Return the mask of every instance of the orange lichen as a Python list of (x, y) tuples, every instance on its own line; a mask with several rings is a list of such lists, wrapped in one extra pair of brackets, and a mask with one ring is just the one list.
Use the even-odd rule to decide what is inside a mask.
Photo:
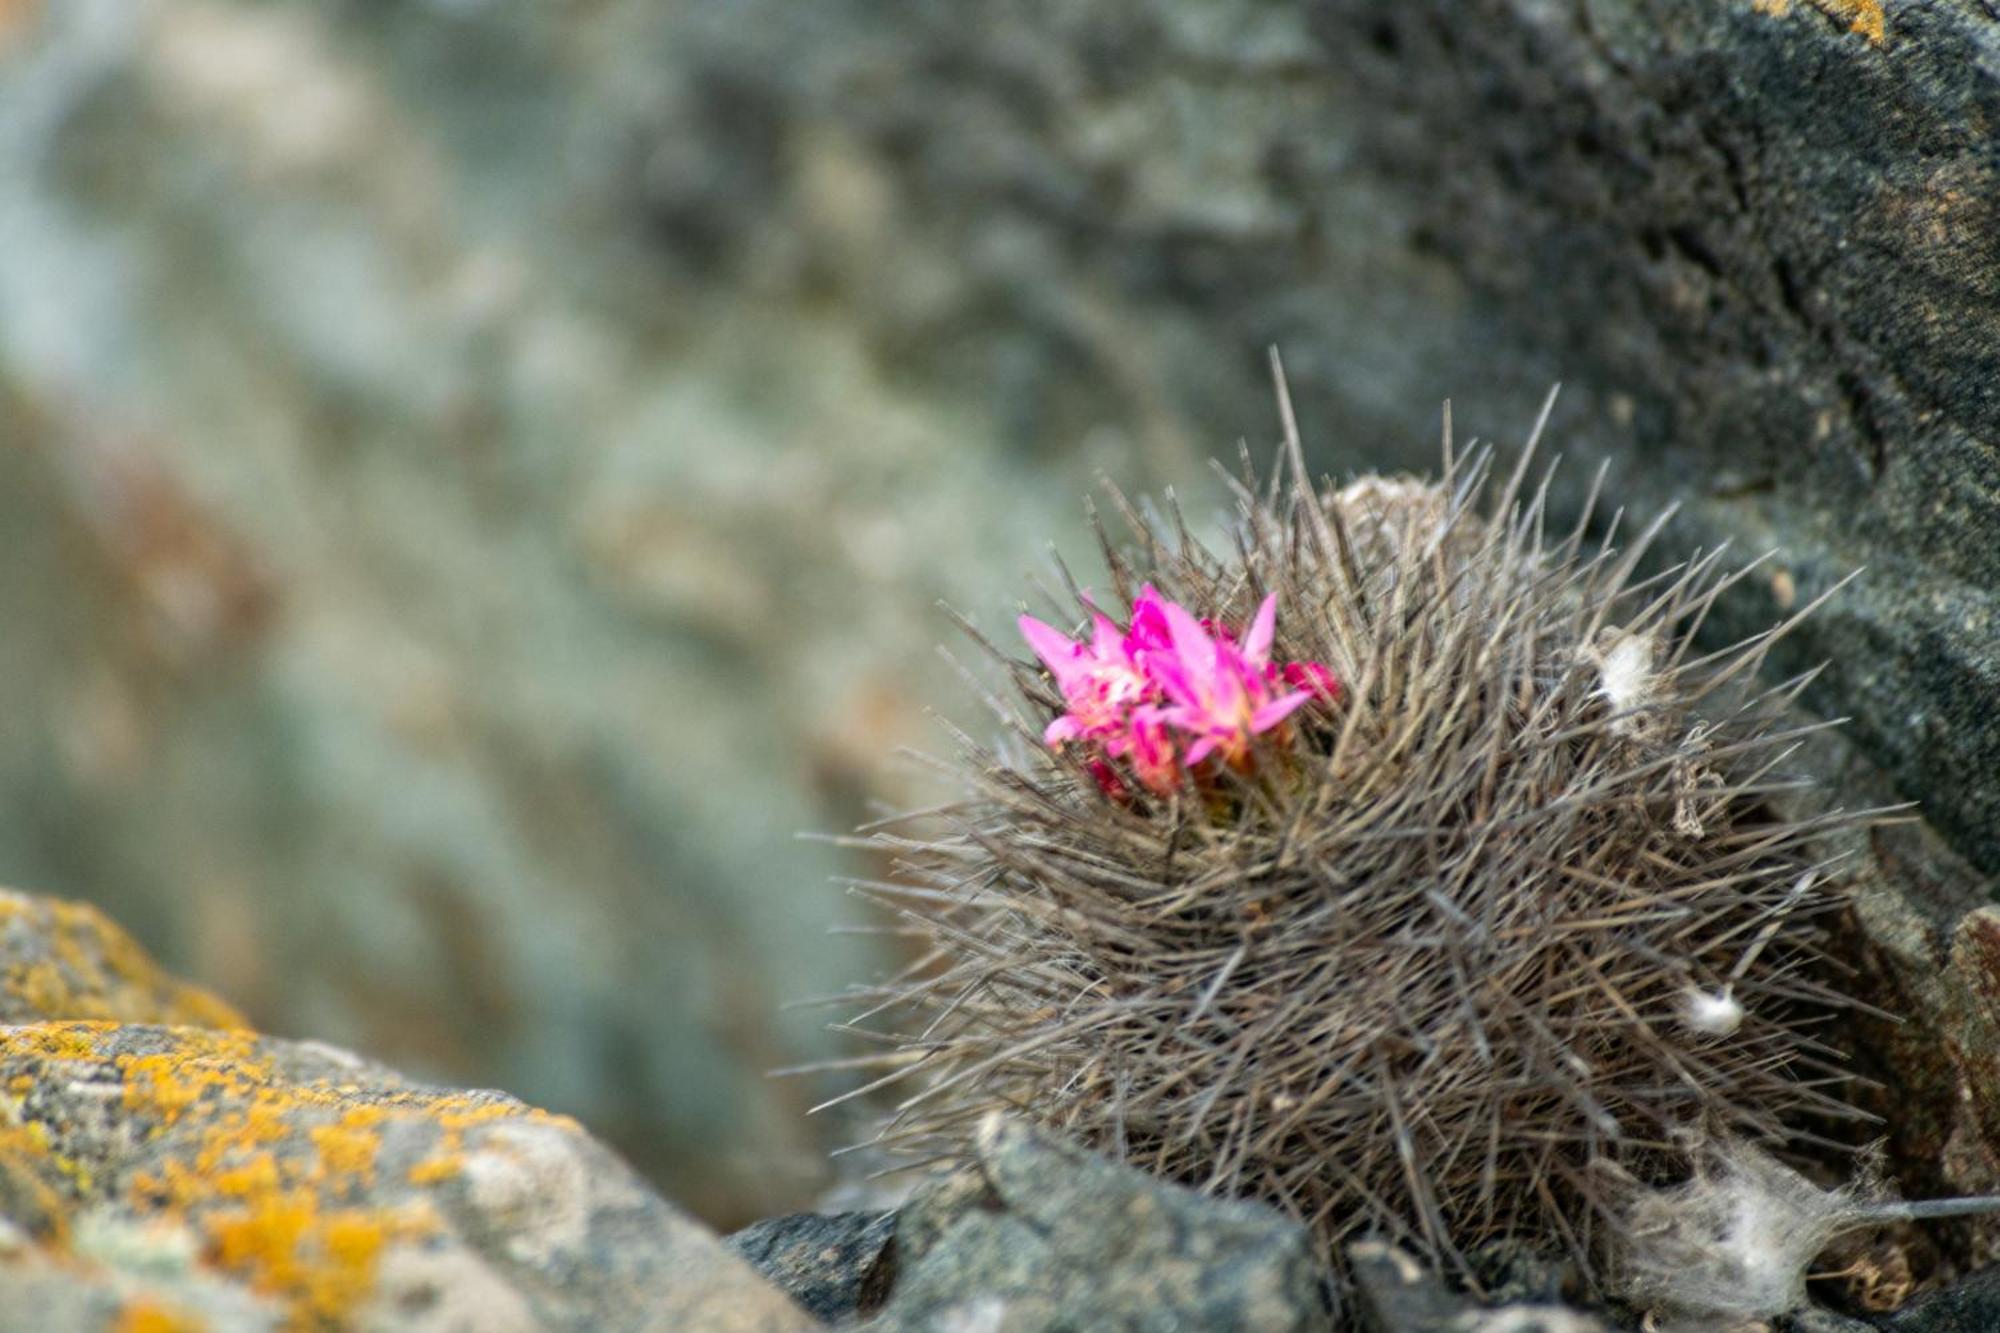
[(380, 1147), (380, 1134), (372, 1127), (382, 1119), (380, 1108), (360, 1107), (346, 1113), (338, 1124), (315, 1127), (310, 1136), (329, 1177), (345, 1176), (357, 1180), (363, 1185), (373, 1184), (376, 1155)]
[(82, 1022), (37, 1024), (17, 1029), (18, 1036), (8, 1037), (9, 1046), (15, 1045), (48, 1058), (67, 1060), (88, 1060), (98, 1055), (97, 1036), (110, 1026), (104, 1022)]
[(241, 1098), (269, 1082), (271, 1070), (254, 1056), (254, 1036), (246, 1032), (216, 1032), (193, 1053), (182, 1051), (142, 1056), (120, 1055), (116, 1064), (124, 1079), (125, 1109), (143, 1114), (165, 1126), (173, 1125), (187, 1109), (211, 1094), (224, 1101)]
[(241, 1015), (213, 994), (172, 977), (127, 933), (91, 906), (0, 890), (0, 961), (0, 982), (0, 1013), (6, 1021), (86, 1019), (194, 1025), (226, 1029), (247, 1027)]
[[(489, 1125), (526, 1122), (575, 1128), (574, 1121), (484, 1094), (436, 1091), (353, 1078), (290, 1082), (267, 1045), (251, 1033), (185, 1027), (146, 1032), (134, 1048), (112, 1024), (67, 1023), (0, 1029), (0, 1076), (29, 1093), (62, 1060), (83, 1067), (61, 1075), (67, 1082), (103, 1080), (111, 1074), (128, 1122), (155, 1143), (147, 1169), (126, 1171), (116, 1187), (131, 1212), (188, 1226), (201, 1241), (206, 1262), (284, 1304), (293, 1327), (336, 1327), (373, 1289), (376, 1266), (385, 1247), (433, 1236), (442, 1225), (431, 1201), (419, 1194), (370, 1203), (388, 1134), (429, 1136), (410, 1141), (422, 1153), (393, 1186), (431, 1188), (457, 1176), (467, 1139)], [(62, 1180), (47, 1140), (63, 1131), (59, 1121), (13, 1128), (14, 1148), (0, 1120), (0, 1171), (15, 1156), (32, 1157), (38, 1179), (88, 1198), (94, 1188), (86, 1171)], [(47, 1200), (50, 1217), (63, 1215), (59, 1191)]]
[(111, 1333), (205, 1333), (206, 1325), (203, 1321), (148, 1298), (140, 1298), (127, 1303), (121, 1311)]
[[(1835, 19), (1848, 22), (1850, 32), (1863, 35), (1878, 48), (1886, 43), (1886, 13), (1881, 0), (1809, 0), (1814, 6)], [(1782, 17), (1790, 12), (1793, 0), (1753, 0), (1753, 7), (1756, 12)]]
[(406, 1178), (412, 1185), (429, 1186), (441, 1183), (459, 1175), (463, 1169), (463, 1159), (453, 1153), (426, 1158), (413, 1165), (406, 1174)]
[(12, 1201), (11, 1220), (45, 1239), (61, 1242), (66, 1234), (63, 1163), (51, 1149), (48, 1133), (41, 1124), (30, 1122), (24, 1124), (0, 1121), (0, 1187)]
[(422, 1202), (395, 1210), (353, 1208), (323, 1212), (312, 1189), (300, 1188), (266, 1194), (247, 1206), (213, 1213), (203, 1222), (214, 1263), (244, 1280), (256, 1291), (279, 1298), (287, 1303), (296, 1324), (309, 1327), (334, 1324), (372, 1291), (376, 1262), (383, 1247), (393, 1241), (422, 1239), (436, 1231), (436, 1216)]

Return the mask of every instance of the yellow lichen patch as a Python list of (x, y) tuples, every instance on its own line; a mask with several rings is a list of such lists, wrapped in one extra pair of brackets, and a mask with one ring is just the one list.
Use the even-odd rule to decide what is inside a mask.
[(91, 906), (0, 890), (0, 1013), (9, 1021), (89, 1019), (231, 1028), (247, 1027), (240, 1014), (212, 994), (175, 978), (160, 967), (132, 937)]
[(0, 1199), (7, 1200), (10, 1220), (42, 1238), (59, 1241), (66, 1235), (66, 1207), (61, 1187), (63, 1162), (51, 1150), (46, 1130), (40, 1124), (0, 1122)]
[(216, 1172), (211, 1178), (212, 1188), (216, 1193), (240, 1198), (257, 1197), (275, 1192), (281, 1186), (280, 1173), (276, 1159), (270, 1153), (258, 1153), (240, 1165)]
[(140, 1298), (127, 1303), (120, 1312), (117, 1323), (113, 1327), (112, 1333), (205, 1333), (206, 1327), (204, 1322), (177, 1309), (148, 1298)]
[(412, 1185), (427, 1186), (435, 1185), (456, 1177), (463, 1169), (462, 1159), (454, 1153), (429, 1157), (418, 1162), (408, 1170), (406, 1178)]
[(127, 1110), (141, 1114), (163, 1126), (172, 1126), (188, 1108), (210, 1096), (219, 1102), (239, 1100), (270, 1080), (269, 1067), (255, 1057), (255, 1038), (247, 1032), (213, 1032), (188, 1042), (189, 1049), (141, 1056), (120, 1055), (115, 1064), (124, 1079), (124, 1103)]
[(353, 1208), (323, 1211), (312, 1189), (302, 1187), (269, 1194), (244, 1207), (213, 1212), (203, 1222), (213, 1261), (257, 1291), (284, 1300), (296, 1325), (310, 1327), (334, 1325), (372, 1292), (377, 1258), (389, 1242), (423, 1239), (438, 1229), (435, 1215), (421, 1203), (390, 1210)]
[(314, 1146), (329, 1178), (346, 1177), (365, 1186), (373, 1183), (376, 1155), (380, 1147), (380, 1133), (373, 1127), (380, 1122), (383, 1113), (375, 1107), (359, 1107), (344, 1114), (339, 1124), (315, 1127), (310, 1133)]
[[(1815, 7), (1834, 18), (1848, 23), (1850, 32), (1861, 34), (1878, 47), (1886, 42), (1886, 13), (1881, 0), (1809, 0)], [(1789, 14), (1794, 0), (1752, 0), (1754, 11), (1780, 17)]]
[[(86, 1084), (114, 1091), (128, 1127), (144, 1135), (146, 1161), (113, 1169), (120, 1204), (141, 1219), (170, 1219), (201, 1239), (205, 1263), (284, 1303), (293, 1327), (334, 1327), (372, 1293), (379, 1256), (390, 1244), (421, 1241), (441, 1229), (441, 1215), (422, 1192), (459, 1174), (461, 1149), (491, 1125), (535, 1122), (574, 1129), (576, 1122), (487, 1094), (447, 1092), (404, 1086), (364, 1070), (343, 1068), (331, 1077), (299, 1079), (289, 1071), (283, 1046), (244, 1032), (197, 1028), (125, 1029), (103, 1024), (46, 1024), (0, 1031), (0, 1076), (30, 1078), (27, 1087), (73, 1088)], [(20, 1126), (23, 1152), (38, 1150), (38, 1171), (49, 1168), (43, 1140), (64, 1134), (60, 1094), (47, 1104), (25, 1096), (14, 1112), (34, 1104), (49, 1123)], [(401, 1151), (389, 1159), (391, 1136)], [(8, 1158), (0, 1139), (0, 1168)]]
[(48, 1058), (67, 1060), (93, 1060), (98, 1054), (97, 1038), (111, 1025), (96, 1021), (87, 1022), (41, 1023), (12, 1029), (0, 1037), (0, 1053), (29, 1052)]

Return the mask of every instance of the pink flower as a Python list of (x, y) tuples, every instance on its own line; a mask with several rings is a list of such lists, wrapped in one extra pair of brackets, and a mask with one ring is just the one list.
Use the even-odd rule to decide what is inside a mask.
[(1248, 764), (1252, 738), (1281, 726), (1287, 717), (1310, 699), (1337, 700), (1340, 686), (1330, 670), (1317, 662), (1272, 663), (1270, 656), (1276, 617), (1276, 595), (1265, 598), (1242, 641), (1226, 626), (1194, 616), (1147, 584), (1135, 598), (1127, 629), (1093, 608), (1090, 641), (1077, 642), (1031, 615), (1018, 618), (1020, 631), (1053, 676), (1065, 708), (1045, 729), (1044, 742), (1057, 749), (1074, 740), (1091, 744), (1086, 767), (1107, 794), (1124, 801), (1133, 793), (1111, 761), (1120, 762), (1146, 791), (1165, 797), (1179, 789), (1187, 773), (1216, 753), (1240, 769)]
[(1241, 766), (1248, 758), (1251, 738), (1272, 729), (1313, 696), (1309, 689), (1273, 695), (1269, 653), (1275, 626), (1276, 594), (1265, 598), (1240, 646), (1208, 632), (1191, 614), (1176, 604), (1166, 603), (1163, 609), (1171, 637), (1170, 653), (1148, 653), (1145, 665), (1174, 705), (1163, 712), (1164, 721), (1194, 738), (1185, 755), (1185, 764), (1195, 766), (1211, 753), (1220, 752), (1228, 762)]
[(1330, 702), (1338, 700), (1341, 692), (1338, 680), (1330, 669), (1320, 662), (1289, 662), (1282, 667), (1281, 677), (1288, 685), (1308, 691), (1312, 695)]
[(1154, 689), (1125, 645), (1125, 635), (1108, 617), (1094, 612), (1092, 641), (1088, 645), (1076, 642), (1030, 615), (1018, 617), (1020, 631), (1053, 675), (1068, 710), (1049, 724), (1044, 735), (1044, 742), (1055, 747), (1070, 739), (1098, 739), (1122, 730), (1128, 712)]
[(1180, 787), (1183, 772), (1173, 738), (1169, 733), (1165, 711), (1157, 706), (1142, 706), (1133, 711), (1128, 732), (1121, 743), (1122, 754), (1143, 786), (1158, 795), (1170, 795)]
[(1131, 624), (1125, 643), (1128, 651), (1135, 656), (1143, 651), (1168, 649), (1171, 644), (1171, 635), (1165, 611), (1168, 604), (1149, 582), (1143, 586), (1133, 602)]

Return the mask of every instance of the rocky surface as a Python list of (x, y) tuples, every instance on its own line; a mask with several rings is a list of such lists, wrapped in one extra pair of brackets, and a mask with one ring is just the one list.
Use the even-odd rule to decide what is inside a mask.
[(819, 1319), (835, 1322), (872, 1314), (879, 1308), (894, 1277), (894, 1242), (898, 1215), (893, 1211), (794, 1214), (760, 1221), (729, 1236), (726, 1243), (764, 1276)]
[[(1899, 849), (1865, 922), (1925, 923), (1876, 943), (1910, 963), (1953, 950), (1956, 904), (1988, 893), (2000, 862), (2000, 493), (2000, 279), (1993, 127), (2000, 114), (2000, 25), (1974, 1), (1598, 0), (1127, 0), (961, 12), (902, 0), (274, 5), (223, 0), (0, 2), (0, 532), (0, 616), (17, 628), (0, 659), (0, 866), (102, 902), (273, 1028), (316, 1032), (439, 1077), (501, 1084), (580, 1115), (706, 1212), (742, 1221), (810, 1198), (839, 1125), (802, 1132), (809, 1091), (759, 1074), (824, 1050), (813, 1013), (778, 1016), (780, 1000), (839, 986), (868, 961), (826, 943), (831, 857), (784, 834), (850, 825), (872, 795), (907, 796), (883, 757), (924, 731), (920, 703), (965, 698), (930, 656), (936, 597), (995, 614), (1048, 535), (1083, 554), (1074, 497), (1101, 467), (1128, 486), (1208, 496), (1201, 459), (1273, 435), (1263, 349), (1282, 344), (1318, 460), (1332, 469), (1431, 463), (1435, 403), (1453, 395), (1461, 431), (1515, 439), (1551, 379), (1568, 383), (1553, 435), (1571, 458), (1613, 460), (1611, 494), (1643, 510), (1688, 501), (1670, 542), (1784, 548), (1716, 622), (1724, 634), (1798, 607), (1857, 565), (1868, 575), (1802, 628), (1780, 666), (1831, 661), (1811, 697), (1940, 835)], [(1920, 1030), (1957, 1030), (1976, 977), (1892, 981), (1944, 1005)]]
[(161, 968), (129, 934), (92, 906), (0, 889), (0, 1024), (25, 1024), (53, 1017), (238, 1029), (248, 1026), (240, 1014), (212, 993), (186, 983)]
[(1056, 1333), (1083, 1329), (1151, 1333), (1188, 1329), (1236, 1330), (1240, 1333), (1303, 1333), (1329, 1329), (1309, 1239), (1299, 1226), (1262, 1206), (1210, 1200), (1046, 1138), (1016, 1123), (994, 1119), (981, 1129), (977, 1165), (927, 1185), (898, 1213), (892, 1286), (882, 1312), (863, 1326), (873, 1333), (919, 1333), (950, 1328), (1007, 1333)]
[(2000, 1326), (2000, 1269), (1992, 1269), (1973, 1276), (1949, 1289), (1924, 1296), (1896, 1314), (1880, 1322), (1884, 1333), (1982, 1333)]
[[(11, 1009), (0, 1031), (0, 1329), (45, 1333), (344, 1328), (528, 1333), (532, 1330), (706, 1329), (782, 1333), (818, 1324), (573, 1123), (500, 1094), (429, 1088), (332, 1046), (263, 1037), (236, 1027), (165, 1026), (143, 1018), (234, 1018), (221, 1002), (171, 982), (121, 933), (86, 908), (7, 895), (0, 977), (31, 976), (52, 955), (73, 973)], [(122, 1020), (62, 1021), (71, 1010), (122, 1009)]]
[(1358, 1319), (1363, 1333), (1607, 1333), (1607, 1326), (1597, 1318), (1554, 1302), (1514, 1303), (1488, 1308), (1446, 1289), (1440, 1281), (1408, 1255), (1382, 1242), (1363, 1242), (1349, 1248), (1348, 1261), (1359, 1295)]

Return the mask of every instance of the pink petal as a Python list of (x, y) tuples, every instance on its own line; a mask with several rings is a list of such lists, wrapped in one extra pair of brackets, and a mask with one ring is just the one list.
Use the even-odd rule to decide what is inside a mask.
[(1085, 669), (1079, 661), (1081, 646), (1053, 628), (1031, 616), (1021, 615), (1017, 622), (1021, 634), (1066, 692), (1071, 682), (1085, 673)]
[(1180, 660), (1165, 649), (1141, 652), (1138, 657), (1138, 666), (1152, 687), (1183, 705), (1191, 705), (1196, 702), (1193, 685)]
[(1164, 603), (1163, 610), (1171, 636), (1173, 652), (1189, 685), (1198, 691), (1216, 675), (1217, 645), (1188, 611), (1177, 603)]
[(1310, 661), (1288, 663), (1283, 667), (1282, 678), (1286, 683), (1295, 687), (1307, 689), (1320, 697), (1330, 700), (1338, 699), (1340, 692), (1339, 682), (1332, 671), (1322, 663)]
[(1129, 648), (1168, 648), (1170, 635), (1163, 610), (1164, 602), (1152, 584), (1145, 584), (1133, 602)]
[(1099, 611), (1093, 614), (1093, 641), (1091, 647), (1092, 654), (1104, 663), (1118, 660), (1126, 655), (1124, 644), (1124, 632), (1111, 620)]
[(1274, 634), (1277, 595), (1273, 592), (1263, 600), (1243, 644), (1243, 655), (1250, 663), (1261, 666), (1267, 660)]
[(1260, 693), (1258, 677), (1251, 666), (1234, 646), (1227, 643), (1218, 643), (1216, 647), (1216, 672), (1210, 708), (1219, 720), (1231, 720), (1238, 716), (1246, 703)]
[(1053, 748), (1059, 747), (1066, 741), (1079, 737), (1082, 733), (1082, 727), (1076, 718), (1066, 713), (1052, 721), (1045, 730), (1043, 738), (1045, 744)]
[(1197, 767), (1216, 747), (1215, 739), (1204, 737), (1193, 744), (1188, 750), (1184, 760), (1185, 765), (1189, 768)]
[(1261, 705), (1251, 714), (1250, 729), (1253, 734), (1266, 731), (1276, 726), (1299, 707), (1313, 697), (1310, 691), (1297, 691)]

